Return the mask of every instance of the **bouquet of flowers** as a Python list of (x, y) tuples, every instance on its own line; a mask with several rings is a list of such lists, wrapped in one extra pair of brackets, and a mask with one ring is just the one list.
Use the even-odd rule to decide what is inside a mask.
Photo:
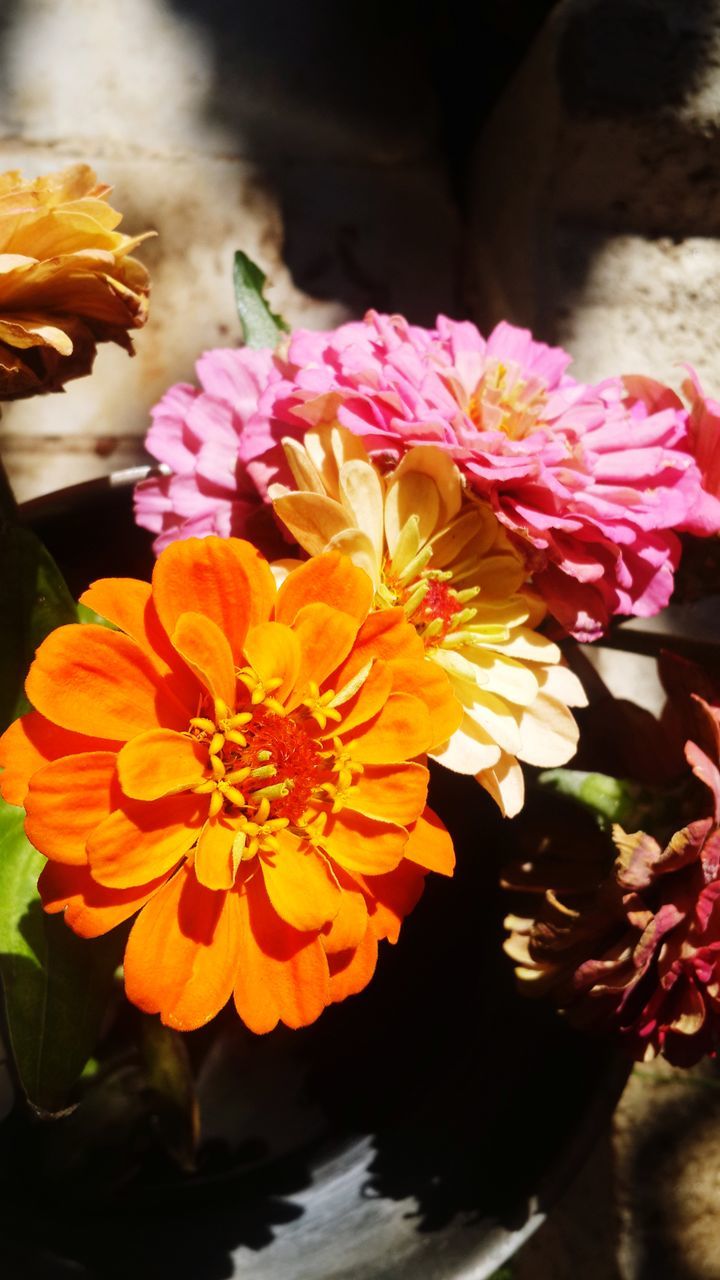
[[(174, 1110), (168, 1148), (190, 1167), (197, 1128), (184, 1038), (230, 1011), (253, 1035), (306, 1026), (367, 987), (431, 876), (453, 877), (456, 833), (428, 804), (429, 770), (453, 772), (515, 825), (518, 857), (501, 874), (515, 896), (506, 945), (524, 988), (549, 993), (569, 1016), (614, 1036), (637, 1058), (659, 1052), (682, 1064), (717, 1051), (720, 1029), (720, 688), (707, 668), (665, 659), (668, 710), (660, 723), (587, 708), (577, 644), (598, 640), (622, 617), (650, 618), (668, 604), (696, 543), (720, 533), (720, 409), (690, 372), (680, 394), (648, 377), (618, 376), (590, 386), (572, 377), (567, 354), (504, 322), (484, 338), (473, 323), (440, 317), (432, 330), (374, 312), (329, 332), (290, 331), (264, 300), (262, 272), (238, 252), (234, 277), (244, 344), (202, 354), (195, 382), (171, 387), (154, 410), (146, 447), (161, 465), (136, 490), (136, 521), (155, 535), (152, 579), (101, 577), (73, 601), (45, 549), (17, 519), (7, 490), (2, 531), (4, 613), (0, 940), (6, 1035), (19, 1085), (38, 1115), (71, 1110), (104, 1079), (129, 1035), (141, 1036), (143, 1081)], [(0, 180), (0, 398), (51, 392), (90, 370), (97, 342), (114, 341), (133, 351), (128, 332), (145, 322), (149, 277), (132, 252), (144, 238), (121, 235), (105, 189), (85, 166), (27, 183), (13, 172)], [(625, 759), (628, 730), (656, 746), (639, 764)], [(523, 818), (527, 787), (544, 797), (543, 825)], [(596, 764), (602, 728), (618, 745), (616, 763)]]

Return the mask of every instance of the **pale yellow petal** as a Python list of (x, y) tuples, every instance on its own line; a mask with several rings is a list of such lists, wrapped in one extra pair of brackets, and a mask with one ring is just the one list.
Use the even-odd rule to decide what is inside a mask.
[[(422, 540), (420, 534), (420, 517), (416, 514), (412, 514), (406, 521), (395, 544), (391, 560), (393, 574), (401, 574), (415, 559), (422, 545)], [(387, 514), (387, 500), (386, 502), (386, 516)]]
[(546, 665), (551, 665), (559, 663), (561, 658), (561, 652), (558, 646), (548, 639), (537, 632), (522, 626), (514, 630), (509, 640), (503, 643), (499, 647), (504, 655), (522, 661), (529, 661)]
[(476, 779), (489, 793), (497, 804), (503, 816), (510, 818), (515, 817), (522, 809), (525, 796), (524, 777), (522, 769), (514, 756), (504, 754), (495, 766), (478, 774)]
[(521, 741), (521, 732), (519, 726), (519, 720), (521, 713), (517, 710), (513, 711), (507, 703), (493, 694), (484, 692), (479, 694), (471, 701), (460, 698), (466, 715), (470, 719), (506, 752), (516, 754), (519, 749)]
[(313, 428), (306, 432), (304, 439), (305, 448), (312, 463), (320, 476), (326, 493), (337, 500), (340, 496), (339, 483), (339, 472), (343, 464), (354, 459), (369, 462), (367, 452), (359, 438), (333, 421)]
[(327, 551), (338, 551), (348, 556), (356, 565), (367, 573), (377, 590), (381, 575), (381, 561), (376, 555), (375, 549), (368, 535), (354, 528), (342, 531), (331, 538), (326, 547)]
[(330, 447), (336, 463), (338, 475), (344, 464), (352, 460), (360, 460), (369, 463), (370, 459), (360, 437), (345, 428), (335, 424), (330, 429)]
[(483, 554), (492, 544), (491, 536), (482, 544), (483, 523), (476, 510), (472, 507), (462, 512), (457, 518), (433, 536), (432, 542), (433, 550), (433, 566), (441, 569), (451, 565), (457, 558), (462, 550), (469, 545), (473, 555), (478, 561)]
[(531, 706), (524, 709), (520, 719), (521, 744), (517, 754), (522, 761), (541, 767), (556, 767), (567, 763), (576, 752), (579, 733), (578, 727), (571, 713), (565, 705), (544, 693), (540, 693)]
[(466, 715), (461, 725), (453, 734), (449, 741), (440, 748), (432, 753), (432, 758), (453, 771), (466, 775), (473, 775), (496, 764), (502, 753), (500, 747), (477, 725)]
[(374, 549), (376, 562), (381, 563), (384, 552), (384, 495), (382, 482), (376, 468), (367, 462), (357, 459), (353, 459), (342, 464), (339, 474), (339, 484), (341, 500), (351, 518), (350, 523), (369, 537)]
[(274, 500), (273, 508), (277, 515), (303, 549), (311, 555), (321, 554), (333, 536), (350, 527), (348, 514), (341, 504), (333, 499), (319, 494), (305, 493), (289, 493)]
[(579, 678), (566, 665), (560, 665), (536, 672), (541, 689), (544, 693), (568, 706), (583, 707), (588, 705), (587, 696)]
[(404, 527), (413, 515), (418, 519), (419, 545), (426, 543), (437, 527), (441, 507), (438, 487), (432, 478), (419, 472), (411, 471), (390, 482), (385, 501), (385, 529), (388, 549), (396, 567), (401, 571), (403, 566), (398, 563), (398, 544)]
[(411, 449), (404, 456), (392, 475), (391, 483), (409, 472), (414, 472), (427, 475), (434, 483), (439, 495), (441, 503), (440, 517), (442, 524), (446, 524), (455, 517), (461, 508), (463, 496), (463, 487), (460, 472), (452, 460), (444, 451), (433, 445), (421, 445)]
[(482, 650), (465, 650), (464, 654), (475, 668), (477, 684), (483, 689), (519, 706), (528, 706), (533, 703), (538, 694), (539, 685), (535, 673), (528, 667), (512, 659), (507, 659), (495, 653)]
[[(321, 476), (305, 448), (293, 438), (287, 437), (282, 440), (283, 450), (294, 479), (296, 488), (301, 491), (305, 491), (325, 495), (325, 490)], [(274, 496), (271, 491), (270, 496)]]
[(298, 559), (288, 558), (273, 561), (270, 565), (276, 587), (279, 589), (282, 584), (290, 573), (304, 562)]

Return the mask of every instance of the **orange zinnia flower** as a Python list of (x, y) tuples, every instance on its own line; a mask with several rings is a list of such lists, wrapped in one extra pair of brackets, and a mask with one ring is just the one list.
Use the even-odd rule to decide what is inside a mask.
[(65, 382), (90, 372), (98, 342), (114, 341), (133, 353), (128, 329), (142, 327), (146, 320), (149, 277), (145, 267), (129, 254), (147, 235), (131, 237), (116, 230), (122, 216), (106, 202), (111, 187), (98, 183), (92, 168), (80, 164), (27, 182), (14, 170), (0, 175), (0, 399), (7, 400), (61, 389)]
[(375, 969), (378, 939), (396, 940), (402, 919), (417, 901), (428, 868), (450, 875), (454, 861), (451, 838), (426, 805), (428, 770), (418, 758), (450, 735), (461, 716), (446, 676), (425, 663), (420, 640), (400, 609), (370, 614), (373, 590), (369, 577), (338, 552), (317, 556), (291, 573), (277, 590), (269, 565), (247, 541), (211, 538), (173, 543), (158, 558), (151, 585), (130, 579), (98, 581), (82, 599), (119, 629), (70, 624), (51, 633), (38, 650), (25, 687), (35, 710), (12, 725), (0, 741), (4, 798), (27, 809), (27, 837), (49, 860), (39, 880), (42, 902), (85, 938), (102, 934), (137, 913), (124, 954), (128, 998), (175, 1028), (189, 1030), (208, 1022), (233, 994), (238, 1013), (252, 1030), (265, 1033), (281, 1021), (294, 1028), (312, 1022), (327, 1004), (363, 989)]

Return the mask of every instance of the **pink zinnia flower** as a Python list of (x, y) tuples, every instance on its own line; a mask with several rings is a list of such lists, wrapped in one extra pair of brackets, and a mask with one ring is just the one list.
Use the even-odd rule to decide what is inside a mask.
[(195, 364), (201, 387), (181, 383), (171, 387), (152, 411), (152, 425), (145, 440), (148, 451), (170, 470), (170, 474), (143, 481), (136, 489), (135, 508), (137, 523), (157, 534), (154, 544), (156, 553), (178, 538), (214, 535), (227, 536), (261, 536), (274, 526), (268, 509), (263, 509), (256, 486), (247, 475), (243, 460), (243, 434), (251, 416), (256, 412), (260, 394), (273, 378), (280, 378), (270, 351), (245, 349), (217, 349), (204, 354)]
[(720, 508), (720, 402), (704, 395), (697, 373), (688, 365), (689, 378), (683, 385), (683, 389), (690, 402), (690, 428), (691, 446), (702, 475), (704, 489), (711, 496), (713, 504), (709, 516), (713, 532), (717, 532), (719, 522), (718, 515)]
[(473, 325), (439, 317), (435, 331), (412, 326), (403, 319), (369, 312), (364, 321), (347, 324), (329, 333), (296, 331), (275, 366), (283, 372), (263, 392), (258, 411), (248, 422), (242, 450), (262, 494), (273, 480), (287, 480), (279, 442), (285, 435), (300, 438), (308, 426), (336, 421), (361, 436), (370, 454), (392, 463), (411, 446), (434, 442), (451, 455), (475, 491), (491, 501), (499, 519), (521, 543), (534, 573), (534, 582), (561, 623), (582, 640), (598, 637), (614, 614), (653, 615), (669, 601), (680, 547), (672, 530), (691, 526), (702, 495), (701, 476), (691, 452), (686, 413), (678, 400), (651, 411), (644, 399), (613, 378), (593, 387), (579, 383), (566, 372), (570, 357), (563, 351), (534, 341), (529, 332), (501, 322), (485, 340)]
[[(685, 365), (689, 376), (681, 386), (689, 405), (688, 428), (689, 446), (700, 472), (703, 488), (698, 506), (694, 509), (690, 521), (684, 528), (691, 532), (716, 534), (720, 527), (720, 402), (705, 395), (696, 371), (689, 365)], [(634, 399), (642, 401), (650, 413), (669, 408), (684, 411), (683, 400), (669, 387), (645, 376), (634, 376), (623, 379), (629, 393)]]

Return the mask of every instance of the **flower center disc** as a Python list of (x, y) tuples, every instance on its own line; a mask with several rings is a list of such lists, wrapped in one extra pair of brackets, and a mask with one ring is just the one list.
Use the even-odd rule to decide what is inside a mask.
[(518, 366), (512, 364), (506, 365), (498, 361), (492, 361), (488, 366), (467, 404), (466, 413), (479, 430), (499, 430), (513, 440), (522, 439), (538, 427), (538, 420), (541, 410), (547, 399), (547, 390), (544, 381), (538, 378), (522, 379)]
[(417, 609), (412, 621), (424, 625), (437, 620), (441, 621), (441, 630), (435, 641), (444, 638), (452, 627), (454, 617), (460, 608), (456, 592), (443, 581), (429, 580), (427, 592)]
[[(231, 768), (249, 768), (254, 772), (268, 765), (274, 768), (270, 785), (286, 790), (287, 794), (278, 794), (271, 802), (272, 817), (287, 818), (292, 825), (299, 822), (313, 793), (329, 775), (326, 760), (322, 757), (319, 747), (303, 727), (290, 717), (283, 717), (266, 710), (258, 710), (244, 732), (248, 745), (238, 750)], [(254, 792), (267, 787), (267, 781), (249, 779), (244, 788), (248, 802), (252, 802)]]

